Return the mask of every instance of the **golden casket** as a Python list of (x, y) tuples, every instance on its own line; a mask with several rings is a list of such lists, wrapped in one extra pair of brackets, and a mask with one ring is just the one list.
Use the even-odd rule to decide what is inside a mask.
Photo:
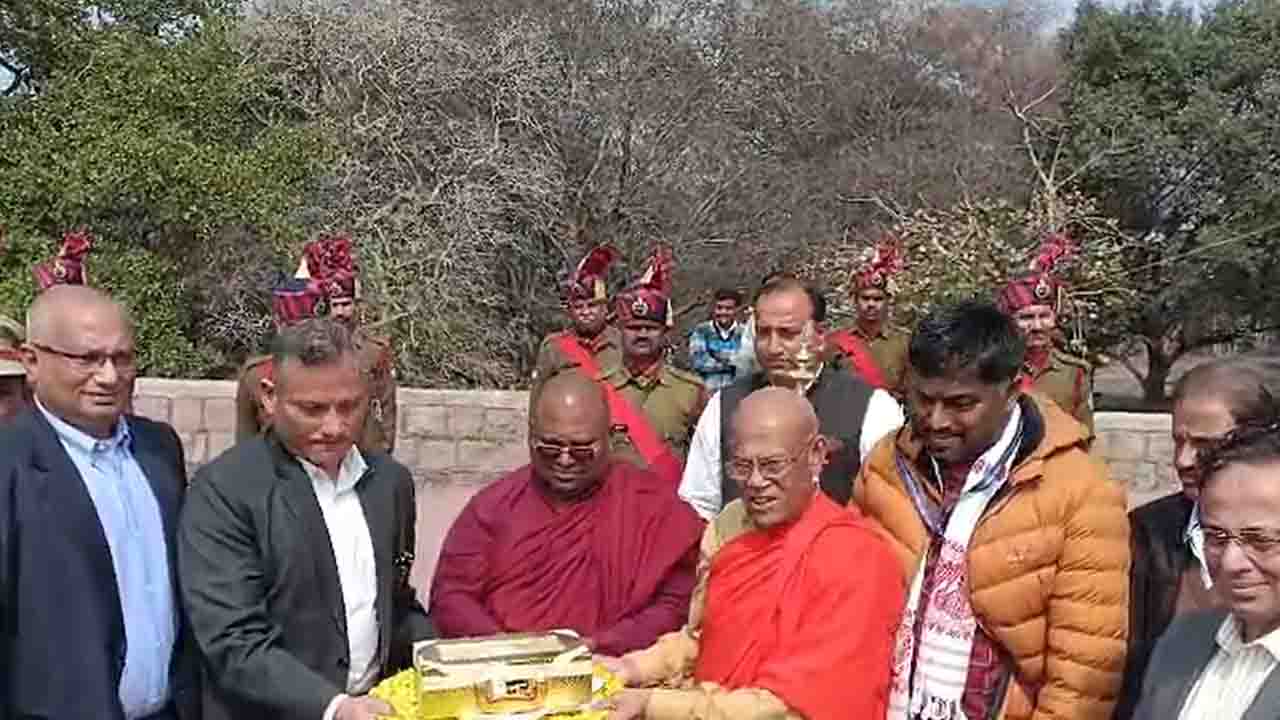
[(575, 632), (563, 630), (544, 633), (507, 634), (489, 637), (415, 642), (413, 654), (418, 686), (417, 720), (465, 720), (522, 713), (556, 713), (577, 711), (592, 702), (593, 668), (591, 652)]

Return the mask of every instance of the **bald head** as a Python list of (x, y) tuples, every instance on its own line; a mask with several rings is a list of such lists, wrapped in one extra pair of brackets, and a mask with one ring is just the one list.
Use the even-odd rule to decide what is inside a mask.
[(100, 290), (83, 285), (55, 285), (37, 296), (27, 312), (26, 333), (28, 342), (46, 344), (59, 342), (69, 332), (73, 332), (76, 319), (91, 316), (119, 321), (128, 332), (132, 333), (132, 322), (122, 305)]
[(100, 291), (82, 286), (53, 286), (37, 297), (27, 313), (27, 341), (23, 353), (26, 374), (36, 398), (45, 409), (69, 424), (95, 437), (109, 438), (129, 403), (137, 370), (133, 329), (125, 308)]
[(816, 480), (826, 459), (826, 443), (820, 434), (818, 420), (810, 403), (793, 390), (771, 387), (756, 391), (741, 402), (731, 421), (731, 456), (728, 466), (729, 473), (740, 489), (747, 516), (756, 527), (765, 528), (783, 526), (796, 521), (810, 505), (817, 490)]
[(818, 432), (819, 423), (810, 401), (793, 390), (776, 387), (768, 387), (754, 392), (741, 402), (733, 419), (732, 427), (735, 437), (739, 434), (774, 434), (798, 443)]
[(603, 389), (598, 383), (573, 370), (554, 375), (537, 391), (531, 412), (529, 441), (532, 466), (536, 482), (557, 501), (572, 502), (589, 497), (603, 480), (609, 465), (609, 447), (610, 413)]
[(607, 430), (609, 419), (608, 407), (604, 392), (600, 385), (576, 371), (569, 370), (553, 376), (539, 390), (530, 420), (533, 427), (545, 427), (546, 422), (569, 416), (582, 416), (601, 426), (601, 430)]

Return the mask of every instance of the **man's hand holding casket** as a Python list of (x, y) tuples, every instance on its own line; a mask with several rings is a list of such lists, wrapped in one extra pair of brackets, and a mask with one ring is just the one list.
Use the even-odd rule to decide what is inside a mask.
[(361, 697), (345, 697), (338, 703), (337, 708), (333, 715), (333, 720), (376, 720), (383, 718), (398, 717), (393, 707), (380, 699), (363, 696)]

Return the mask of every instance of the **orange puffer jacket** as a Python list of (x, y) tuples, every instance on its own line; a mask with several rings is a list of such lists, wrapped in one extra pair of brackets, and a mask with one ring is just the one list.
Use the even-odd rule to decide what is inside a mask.
[[(969, 555), (971, 602), (980, 626), (1012, 656), (1017, 670), (996, 717), (1006, 720), (1108, 720), (1117, 699), (1125, 663), (1128, 616), (1129, 530), (1124, 489), (1110, 480), (1104, 466), (1090, 457), (1083, 428), (1050, 401), (1024, 397), (1022, 401), (1027, 423), (1025, 438), (1041, 438), (1032, 453), (1021, 452), (1008, 485), (985, 512), (972, 538)], [(929, 477), (920, 444), (907, 427), (877, 443), (855, 482), (854, 503), (885, 532), (900, 559), (909, 585), (925, 553), (929, 536), (896, 469), (895, 453), (901, 450), (917, 478)]]

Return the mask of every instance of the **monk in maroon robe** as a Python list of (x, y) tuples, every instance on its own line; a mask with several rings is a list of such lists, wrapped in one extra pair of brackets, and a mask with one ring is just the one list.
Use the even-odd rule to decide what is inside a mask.
[(648, 471), (608, 457), (609, 411), (600, 386), (572, 370), (553, 377), (542, 388), (530, 418), (531, 464), (490, 485), (472, 498), (450, 530), (443, 547), (432, 586), (430, 614), (442, 638), (567, 628), (581, 633), (595, 651), (612, 655), (642, 648), (684, 624), (694, 583), (701, 521), (677, 496), (673, 487)]

